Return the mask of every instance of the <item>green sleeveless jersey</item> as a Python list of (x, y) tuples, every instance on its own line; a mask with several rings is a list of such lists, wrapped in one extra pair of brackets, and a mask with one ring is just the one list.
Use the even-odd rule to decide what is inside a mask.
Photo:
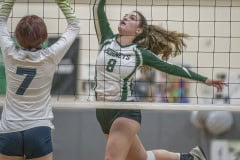
[(132, 44), (127, 46), (121, 46), (116, 39), (118, 35), (114, 35), (111, 29), (104, 10), (105, 0), (96, 0), (96, 3), (94, 7), (94, 14), (95, 26), (96, 32), (100, 46), (100, 49), (96, 63), (96, 71), (95, 76), (96, 84), (95, 88), (96, 96), (97, 100), (110, 101), (131, 101), (136, 100), (132, 93), (132, 83), (136, 76), (135, 77), (136, 72), (142, 65), (146, 65), (166, 73), (198, 81), (205, 82), (207, 78), (192, 71), (184, 67), (182, 67), (166, 62), (162, 60), (149, 50), (140, 47), (136, 44)]

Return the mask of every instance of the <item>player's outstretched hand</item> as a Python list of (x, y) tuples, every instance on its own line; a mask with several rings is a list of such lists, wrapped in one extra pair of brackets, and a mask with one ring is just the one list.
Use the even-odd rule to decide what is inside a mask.
[(224, 81), (220, 80), (213, 80), (207, 79), (205, 82), (205, 84), (209, 86), (213, 86), (216, 87), (218, 92), (221, 92), (224, 86), (227, 86), (226, 82), (225, 84)]

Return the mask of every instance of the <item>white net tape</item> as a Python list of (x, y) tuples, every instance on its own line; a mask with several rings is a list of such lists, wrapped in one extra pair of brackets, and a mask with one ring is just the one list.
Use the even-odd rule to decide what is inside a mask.
[[(131, 109), (152, 110), (156, 110), (177, 111), (192, 111), (196, 110), (209, 111), (225, 111), (240, 112), (240, 105), (220, 104), (202, 104), (178, 103), (161, 103), (141, 102), (101, 102), (93, 101), (89, 102), (85, 101), (82, 101), (78, 99), (64, 98), (63, 99), (53, 98), (51, 104), (53, 108), (68, 109), (97, 109), (101, 108), (110, 109)], [(0, 106), (4, 106), (4, 98), (0, 98)]]

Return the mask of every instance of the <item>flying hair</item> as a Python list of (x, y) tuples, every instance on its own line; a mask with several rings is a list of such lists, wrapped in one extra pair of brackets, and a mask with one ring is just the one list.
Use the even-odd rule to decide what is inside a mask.
[[(171, 57), (175, 57), (182, 54), (182, 49), (187, 46), (186, 45), (183, 39), (188, 37), (188, 35), (183, 33), (180, 33), (175, 31), (171, 31), (167, 30), (160, 26), (156, 25), (148, 25), (146, 19), (143, 15), (143, 14), (138, 11), (134, 11), (139, 15), (140, 19), (139, 28), (143, 28), (143, 32), (136, 37), (133, 43), (137, 43), (138, 45), (151, 51), (156, 55), (160, 57), (163, 60), (167, 60)], [(146, 66), (143, 67), (146, 68)]]

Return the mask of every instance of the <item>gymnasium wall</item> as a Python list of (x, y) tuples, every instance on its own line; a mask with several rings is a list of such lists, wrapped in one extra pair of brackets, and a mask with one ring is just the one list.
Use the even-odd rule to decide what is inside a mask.
[[(234, 124), (232, 129), (225, 134), (219, 136), (215, 136), (197, 129), (190, 123), (190, 116), (191, 112), (161, 111), (143, 111), (142, 126), (139, 135), (146, 149), (154, 149), (158, 148), (165, 149), (177, 152), (188, 152), (193, 146), (199, 145), (203, 147), (209, 158), (211, 154), (211, 150), (210, 148), (212, 140), (220, 139), (221, 140), (236, 140), (240, 144), (240, 117), (239, 113), (234, 113)], [(53, 132), (54, 150), (54, 159), (59, 160), (95, 160), (104, 159), (105, 143), (106, 143), (105, 138), (97, 122), (94, 110), (80, 110), (76, 109), (70, 110), (58, 109), (54, 109), (55, 118), (54, 121), (56, 128)], [(220, 159), (209, 159), (212, 160), (220, 160)]]

